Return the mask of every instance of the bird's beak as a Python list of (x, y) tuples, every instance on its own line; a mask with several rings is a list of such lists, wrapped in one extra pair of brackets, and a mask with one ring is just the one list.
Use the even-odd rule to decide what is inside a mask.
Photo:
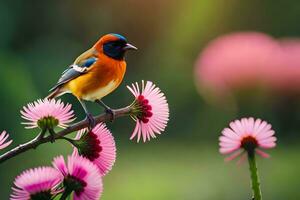
[(122, 48), (125, 50), (137, 50), (138, 48), (128, 43), (125, 45), (126, 46)]

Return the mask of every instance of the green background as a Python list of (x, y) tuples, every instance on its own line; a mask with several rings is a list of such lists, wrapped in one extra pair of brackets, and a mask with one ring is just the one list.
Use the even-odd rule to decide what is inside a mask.
[[(144, 144), (128, 140), (135, 124), (127, 117), (108, 124), (114, 134), (117, 145), (117, 160), (113, 169), (104, 179), (104, 189), (103, 200), (161, 200), (175, 199), (182, 200), (215, 200), (250, 199), (251, 193), (247, 163), (238, 165), (234, 162), (226, 163), (218, 152), (218, 138), (222, 129), (232, 120), (244, 116), (260, 117), (271, 123), (276, 131), (278, 146), (273, 150), (269, 151), (272, 155), (271, 159), (258, 159), (264, 200), (300, 200), (299, 143), (300, 125), (299, 98), (282, 96), (267, 98), (252, 91), (245, 92), (237, 98), (238, 109), (233, 109), (208, 103), (197, 91), (193, 74), (195, 61), (201, 51), (209, 41), (223, 34), (238, 31), (262, 31), (277, 38), (300, 36), (300, 1), (296, 0), (176, 0), (125, 0), (103, 1), (90, 0), (84, 1), (45, 1), (31, 0), (7, 1), (1, 0), (0, 5), (0, 82), (1, 105), (0, 128), (9, 132), (14, 141), (11, 147), (29, 140), (37, 135), (37, 130), (24, 130), (19, 111), (27, 103), (46, 96), (49, 89), (57, 80), (61, 72), (81, 53), (90, 47), (103, 34), (114, 32), (125, 35), (131, 43), (138, 47), (139, 51), (129, 53), (127, 57), (128, 69), (122, 85), (113, 93), (103, 100), (113, 108), (125, 106), (131, 102), (132, 98), (125, 86), (135, 81), (150, 80), (156, 83), (166, 94), (170, 107), (170, 120), (166, 131), (156, 139)], [(0, 165), (0, 189), (1, 199), (8, 199), (15, 176), (27, 168), (50, 164), (53, 157), (61, 154), (66, 155), (71, 152), (71, 146), (62, 140), (55, 143), (42, 145), (36, 150), (31, 150)], [(70, 95), (65, 95), (63, 101), (72, 103), (78, 120), (85, 118), (78, 102)], [(94, 114), (99, 114), (103, 110), (92, 104), (87, 104)], [(276, 109), (279, 101), (282, 109)]]

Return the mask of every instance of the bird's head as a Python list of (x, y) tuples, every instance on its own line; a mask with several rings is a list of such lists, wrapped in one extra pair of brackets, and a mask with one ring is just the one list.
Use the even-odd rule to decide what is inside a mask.
[(134, 46), (128, 43), (126, 38), (124, 36), (117, 34), (112, 34), (114, 33), (105, 35), (99, 39), (99, 40), (94, 46), (95, 49), (100, 53), (102, 53), (114, 59), (119, 60), (123, 60), (125, 55), (125, 52), (129, 50), (136, 50), (138, 49)]

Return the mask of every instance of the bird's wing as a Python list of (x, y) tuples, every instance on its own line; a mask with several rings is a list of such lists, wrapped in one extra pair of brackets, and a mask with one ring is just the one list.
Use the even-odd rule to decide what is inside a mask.
[(52, 88), (51, 87), (50, 92), (54, 91), (55, 90), (66, 83), (74, 79), (83, 74), (87, 73), (89, 69), (97, 60), (97, 56), (96, 58), (95, 54), (91, 54), (90, 50), (88, 50), (77, 58), (74, 63), (75, 64), (70, 65), (62, 74), (56, 85)]

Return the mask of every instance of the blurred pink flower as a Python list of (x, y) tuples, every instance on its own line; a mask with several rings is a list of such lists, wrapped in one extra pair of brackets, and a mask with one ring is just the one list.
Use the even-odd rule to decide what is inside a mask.
[(220, 143), (219, 142), (220, 148), (220, 153), (225, 154), (232, 154), (225, 160), (231, 160), (237, 157), (246, 151), (254, 151), (263, 157), (268, 157), (270, 156), (260, 149), (267, 149), (272, 148), (276, 146), (276, 137), (272, 136), (276, 133), (271, 129), (271, 125), (266, 122), (259, 119), (254, 120), (254, 118), (243, 118), (240, 120), (236, 120), (230, 123), (230, 128), (226, 128), (222, 131), (222, 135), (219, 139)]
[(280, 46), (281, 48), (281, 52), (282, 64), (271, 75), (270, 78), (273, 78), (273, 84), (276, 90), (281, 92), (284, 93), (296, 93), (300, 91), (300, 56), (299, 58), (300, 52), (300, 40), (298, 39), (284, 39), (279, 41)]
[(56, 188), (62, 180), (62, 177), (60, 173), (55, 169), (51, 167), (40, 167), (38, 168), (30, 169), (23, 172), (18, 176), (16, 178), (14, 182), (15, 186), (15, 187), (12, 188), (13, 192), (10, 197), (11, 200), (21, 200), (38, 199), (42, 199), (42, 197), (44, 197), (43, 199), (52, 199), (53, 195), (57, 192), (55, 190)]
[(101, 123), (94, 127), (92, 131), (88, 131), (86, 128), (78, 132), (76, 137), (77, 141), (75, 141), (76, 147), (74, 147), (74, 155), (80, 155), (87, 158), (91, 161), (98, 166), (99, 169), (102, 176), (106, 175), (111, 169), (115, 162), (116, 156), (116, 148), (114, 139), (110, 131), (106, 128), (105, 124)]
[(289, 51), (287, 54), (278, 41), (262, 33), (250, 32), (241, 33), (235, 33), (219, 37), (210, 43), (204, 50), (199, 57), (195, 67), (196, 78), (199, 86), (202, 88), (211, 90), (214, 94), (223, 95), (236, 89), (241, 89), (251, 87), (261, 87), (272, 90), (276, 90), (281, 83), (283, 78), (287, 81), (289, 80), (282, 74), (288, 73), (294, 74), (296, 69), (286, 66), (295, 63), (295, 59), (300, 60), (293, 55), (294, 60), (287, 59), (288, 55), (291, 55)]
[(24, 122), (21, 124), (25, 124), (27, 129), (40, 127), (40, 128), (44, 129), (45, 128), (52, 128), (56, 126), (63, 128), (67, 127), (67, 124), (75, 120), (73, 110), (71, 110), (71, 104), (68, 104), (64, 105), (64, 103), (60, 100), (56, 101), (55, 99), (50, 100), (46, 99), (40, 100), (42, 99), (40, 99), (36, 101), (27, 105), (27, 107), (24, 106), (22, 111), (21, 109), (22, 118), (26, 120), (28, 120), (28, 122)]
[(151, 137), (156, 139), (156, 134), (160, 134), (165, 128), (169, 119), (169, 109), (167, 101), (165, 96), (157, 86), (148, 80), (145, 85), (143, 80), (142, 85), (140, 90), (139, 84), (137, 82), (130, 87), (128, 85), (127, 87), (134, 96), (135, 100), (131, 107), (133, 113), (132, 117), (136, 120), (136, 125), (134, 130), (130, 138), (131, 139), (137, 137), (138, 143), (142, 136), (144, 143), (147, 139), (149, 141)]
[(60, 171), (64, 177), (64, 183), (65, 191), (74, 191), (74, 200), (99, 200), (103, 189), (102, 182), (102, 178), (99, 170), (96, 165), (92, 163), (92, 162), (85, 158), (80, 156), (73, 155), (68, 157), (68, 163), (66, 164), (64, 160), (63, 156), (59, 156), (54, 159), (53, 163), (54, 167)]
[(12, 140), (6, 142), (6, 141), (9, 136), (6, 131), (3, 131), (0, 135), (0, 150), (5, 148), (11, 144), (12, 142)]

